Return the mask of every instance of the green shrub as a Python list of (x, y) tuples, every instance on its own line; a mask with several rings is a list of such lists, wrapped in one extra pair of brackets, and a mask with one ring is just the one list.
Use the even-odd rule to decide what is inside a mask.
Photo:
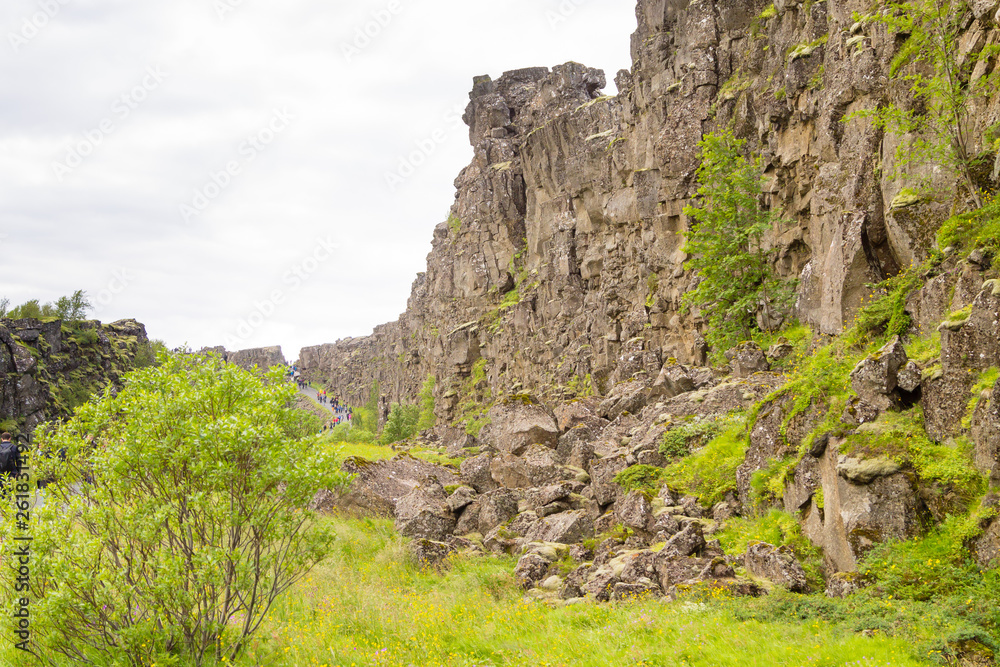
[(980, 374), (970, 391), (971, 397), (968, 402), (965, 415), (962, 421), (962, 426), (967, 429), (971, 428), (972, 418), (976, 409), (983, 398), (983, 393), (992, 388), (1000, 377), (1000, 368), (994, 366), (980, 373)]
[(659, 448), (660, 453), (669, 458), (681, 458), (688, 455), (691, 451), (703, 445), (720, 433), (720, 427), (718, 421), (713, 418), (704, 418), (700, 416), (673, 427), (663, 434)]
[[(64, 656), (69, 663), (130, 665), (175, 664), (179, 657), (196, 667), (208, 660), (234, 659), (240, 654), (278, 596), (328, 553), (332, 534), (311, 528), (312, 514), (305, 509), (320, 488), (341, 488), (347, 481), (312, 439), (296, 439), (297, 416), (288, 408), (296, 392), (276, 370), (266, 380), (211, 356), (178, 355), (167, 358), (161, 366), (132, 372), (118, 395), (108, 394), (80, 408), (72, 419), (40, 434), (34, 453), (62, 451), (66, 457), (32, 457), (35, 474), (50, 479), (44, 506), (33, 509), (31, 605), (34, 650), (45, 657)], [(3, 505), (0, 538), (5, 544), (21, 530), (10, 505)], [(16, 571), (0, 567), (0, 603), (10, 609)], [(6, 636), (15, 636), (9, 621), (1, 621)]]
[(735, 471), (743, 463), (747, 446), (745, 419), (740, 415), (733, 415), (728, 418), (723, 430), (704, 447), (679, 461), (663, 469), (663, 479), (670, 487), (696, 496), (703, 505), (709, 506), (723, 499), (726, 494), (736, 489)]
[(967, 439), (960, 439), (951, 445), (937, 443), (931, 440), (924, 427), (923, 414), (920, 406), (905, 412), (884, 412), (876, 421), (864, 424), (846, 438), (841, 448), (842, 453), (864, 458), (880, 457), (890, 459), (901, 466), (913, 468), (921, 480), (938, 482), (954, 487), (966, 500), (970, 500), (983, 490), (986, 481), (972, 462), (971, 445)]
[(436, 379), (434, 375), (429, 375), (422, 387), (418, 397), (418, 403), (420, 407), (420, 412), (418, 422), (416, 428), (418, 432), (433, 428), (436, 424), (434, 389), (435, 389)]
[(381, 444), (389, 444), (401, 441), (413, 436), (417, 433), (417, 426), (420, 416), (420, 407), (416, 405), (402, 405), (394, 402), (391, 407), (389, 416), (386, 421), (380, 439)]
[(906, 311), (906, 302), (909, 296), (924, 283), (922, 277), (927, 267), (911, 267), (911, 268), (873, 287), (868, 302), (857, 312), (853, 330), (847, 333), (846, 338), (853, 346), (875, 340), (883, 340), (895, 335), (904, 336), (912, 327), (912, 319)]
[(662, 483), (663, 469), (655, 466), (639, 464), (623, 469), (612, 480), (627, 492), (638, 491), (650, 497), (656, 494)]
[(1000, 572), (995, 571), (987, 578), (972, 560), (966, 544), (981, 533), (984, 520), (997, 514), (995, 509), (985, 509), (980, 506), (965, 516), (951, 516), (923, 537), (902, 541), (891, 541), (877, 544), (859, 565), (859, 572), (871, 582), (874, 594), (914, 600), (928, 600), (957, 594), (961, 597), (989, 595), (993, 606), (1000, 596)]
[(977, 248), (981, 248), (994, 255), (993, 266), (997, 269), (1000, 255), (1000, 204), (995, 192), (986, 197), (983, 208), (954, 216), (944, 222), (937, 233), (937, 244), (940, 249), (951, 247), (962, 249), (966, 254)]

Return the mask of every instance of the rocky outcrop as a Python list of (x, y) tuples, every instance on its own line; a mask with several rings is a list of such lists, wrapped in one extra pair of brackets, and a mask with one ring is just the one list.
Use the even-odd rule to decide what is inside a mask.
[(221, 347), (203, 348), (199, 353), (214, 353), (229, 363), (239, 366), (249, 371), (255, 367), (261, 371), (266, 371), (272, 367), (288, 365), (280, 346), (275, 346), (260, 348), (254, 348), (231, 352)]
[(59, 320), (1, 319), (0, 324), (0, 421), (5, 429), (29, 431), (44, 421), (69, 417), (74, 408), (109, 387), (120, 387), (124, 374), (138, 366), (152, 364), (153, 358), (144, 326), (133, 320), (123, 320), (106, 325), (97, 321), (65, 322)]

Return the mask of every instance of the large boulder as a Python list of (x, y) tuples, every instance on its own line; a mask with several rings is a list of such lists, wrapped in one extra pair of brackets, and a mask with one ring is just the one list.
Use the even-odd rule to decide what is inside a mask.
[(881, 411), (897, 408), (902, 404), (897, 390), (899, 372), (908, 363), (907, 355), (898, 336), (894, 336), (884, 347), (858, 363), (851, 373), (851, 381), (853, 389), (863, 401)]
[(407, 545), (407, 551), (416, 564), (423, 569), (440, 569), (443, 565), (447, 557), (456, 551), (455, 547), (448, 543), (431, 540), (423, 538), (419, 538), (414, 540)]
[(748, 546), (744, 559), (744, 564), (748, 572), (757, 577), (769, 580), (773, 583), (784, 587), (793, 592), (805, 593), (809, 592), (809, 587), (804, 570), (789, 547), (778, 547), (762, 542), (757, 542)]
[(544, 578), (548, 571), (551, 564), (549, 560), (536, 553), (527, 553), (519, 559), (513, 574), (515, 580), (522, 588), (526, 589), (531, 588), (540, 582)]
[(478, 529), (481, 534), (486, 535), (496, 527), (506, 523), (518, 514), (518, 496), (510, 490), (501, 488), (487, 493), (480, 497), (478, 501)]
[(499, 487), (492, 477), (490, 467), (492, 459), (490, 453), (482, 453), (482, 454), (463, 460), (460, 466), (460, 475), (461, 481), (474, 489), (479, 493), (485, 493)]
[(619, 502), (615, 510), (620, 523), (626, 527), (642, 531), (648, 531), (653, 523), (653, 516), (651, 503), (642, 492), (632, 491)]
[(431, 475), (440, 485), (455, 485), (459, 480), (452, 469), (431, 464), (402, 453), (391, 460), (372, 462), (356, 457), (348, 457), (342, 465), (342, 470), (355, 475), (354, 481), (346, 494), (339, 498), (333, 498), (326, 504), (357, 512), (393, 516), (398, 500), (420, 485), (421, 481)]
[(504, 454), (521, 455), (530, 445), (542, 445), (554, 449), (557, 445), (560, 433), (555, 417), (551, 411), (532, 397), (525, 395), (519, 395), (496, 404), (489, 411), (490, 422), (480, 433), (479, 439), (484, 446), (491, 447)]
[(439, 484), (431, 478), (427, 478), (418, 486), (397, 501), (395, 511), (396, 518), (395, 525), (397, 531), (402, 535), (416, 539), (423, 538), (435, 541), (442, 541), (454, 532), (456, 525), (456, 519), (447, 504), (447, 495)]
[(592, 536), (594, 531), (593, 522), (586, 512), (582, 510), (575, 510), (551, 515), (540, 519), (527, 536), (530, 541), (552, 542), (564, 544), (572, 544), (580, 542), (584, 539)]
[(624, 413), (637, 414), (647, 403), (649, 396), (647, 384), (641, 380), (631, 380), (617, 385), (609, 392), (607, 397), (601, 404), (598, 411), (600, 416), (612, 421)]
[(565, 479), (571, 479), (575, 476), (562, 467), (555, 450), (541, 445), (529, 445), (520, 456), (504, 454), (494, 458), (490, 467), (491, 475), (496, 483), (505, 488), (528, 488), (542, 486)]
[(725, 355), (729, 361), (734, 376), (741, 378), (749, 377), (755, 373), (769, 371), (770, 367), (765, 354), (757, 343), (750, 341), (746, 341), (727, 351)]
[(602, 505), (609, 505), (623, 495), (621, 487), (614, 483), (614, 477), (628, 466), (625, 455), (596, 459), (591, 464), (592, 486), (595, 500)]

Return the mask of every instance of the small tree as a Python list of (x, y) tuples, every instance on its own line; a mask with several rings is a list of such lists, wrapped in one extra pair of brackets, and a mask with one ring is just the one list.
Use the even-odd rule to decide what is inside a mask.
[(905, 108), (890, 104), (877, 110), (858, 114), (873, 118), (877, 126), (910, 139), (900, 146), (895, 159), (902, 165), (916, 162), (942, 166), (963, 182), (977, 209), (982, 207), (982, 196), (973, 173), (981, 158), (975, 149), (979, 140), (975, 131), (976, 102), (985, 100), (998, 91), (998, 71), (987, 66), (979, 76), (973, 76), (976, 65), (997, 56), (999, 46), (991, 44), (978, 53), (964, 55), (959, 41), (970, 14), (968, 5), (961, 1), (945, 0), (909, 0), (887, 3), (872, 15), (856, 16), (856, 20), (870, 20), (882, 24), (892, 33), (908, 36), (891, 65), (889, 75), (908, 81), (915, 100), (912, 106)]
[(420, 414), (417, 426), (417, 431), (422, 431), (433, 428), (436, 424), (434, 390), (436, 383), (436, 379), (434, 375), (429, 375), (422, 387), (419, 397)]
[(723, 350), (752, 335), (753, 330), (758, 329), (756, 314), (763, 309), (765, 322), (775, 320), (771, 309), (788, 298), (789, 290), (776, 277), (763, 244), (763, 235), (774, 226), (777, 217), (761, 208), (762, 187), (759, 161), (749, 161), (743, 155), (744, 141), (736, 139), (729, 131), (707, 134), (700, 144), (702, 161), (697, 172), (700, 201), (685, 208), (685, 212), (693, 221), (686, 235), (685, 251), (693, 256), (684, 266), (699, 273), (701, 281), (695, 289), (684, 295), (684, 305), (699, 307), (708, 322), (707, 341), (717, 350)]
[[(315, 525), (307, 508), (317, 489), (342, 485), (348, 480), (315, 444), (315, 438), (296, 438), (301, 425), (290, 405), (296, 390), (282, 381), (280, 368), (264, 379), (211, 356), (161, 355), (159, 365), (131, 373), (118, 395), (109, 394), (80, 408), (70, 421), (40, 435), (33, 457), (35, 473), (51, 478), (44, 507), (33, 510), (32, 577), (32, 629), (36, 656), (44, 663), (56, 665), (62, 655), (75, 664), (151, 665), (177, 663), (177, 657), (198, 666), (208, 658), (232, 660), (242, 651), (276, 599), (327, 553), (333, 536)], [(18, 523), (7, 507), (0, 543), (10, 545)], [(8, 599), (15, 589), (14, 568), (3, 567), (1, 589)]]
[(391, 407), (389, 416), (384, 426), (380, 440), (382, 444), (389, 444), (403, 440), (416, 434), (420, 411), (418, 405), (402, 405), (394, 402)]
[(70, 296), (61, 297), (54, 303), (54, 315), (66, 321), (73, 322), (83, 320), (87, 314), (93, 307), (88, 298), (85, 291), (81, 290), (77, 290)]

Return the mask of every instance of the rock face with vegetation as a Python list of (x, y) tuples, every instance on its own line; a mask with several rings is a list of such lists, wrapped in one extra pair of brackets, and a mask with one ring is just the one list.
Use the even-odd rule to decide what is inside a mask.
[(92, 321), (68, 322), (56, 319), (29, 319), (0, 319), (0, 418), (6, 431), (30, 430), (44, 421), (67, 418), (75, 407), (109, 387), (120, 387), (123, 375), (134, 368), (151, 364), (154, 359), (144, 326), (133, 320), (123, 320), (108, 324)]
[[(665, 362), (702, 363), (706, 355), (697, 317), (681, 309), (681, 299), (697, 278), (685, 269), (684, 232), (690, 221), (683, 209), (694, 194), (699, 142), (705, 132), (731, 125), (761, 157), (768, 203), (786, 218), (767, 241), (779, 274), (798, 279), (797, 317), (823, 334), (839, 334), (870, 293), (868, 286), (928, 257), (934, 235), (950, 204), (900, 195), (906, 181), (894, 175), (893, 152), (898, 141), (870, 118), (851, 116), (906, 97), (906, 87), (887, 83), (896, 41), (879, 22), (853, 16), (866, 8), (839, 0), (811, 3), (672, 3), (644, 0), (637, 7), (638, 29), (632, 38), (633, 68), (617, 74), (618, 96), (604, 97), (605, 74), (576, 64), (508, 72), (497, 80), (477, 78), (465, 118), (476, 157), (457, 179), (457, 200), (448, 220), (437, 227), (426, 273), (417, 276), (407, 310), (398, 321), (378, 327), (371, 336), (302, 350), (301, 361), (308, 373), (361, 405), (374, 385), (391, 402), (411, 399), (429, 374), (436, 376), (440, 416), (455, 418), (463, 387), (477, 361), (485, 359), (485, 378), (494, 394), (525, 389), (549, 399), (593, 389), (601, 393), (640, 370), (655, 378)], [(939, 279), (933, 292), (916, 296), (913, 309), (928, 326), (967, 303), (976, 276)], [(963, 37), (972, 49), (993, 34), (992, 11), (974, 19)], [(981, 109), (981, 124), (989, 124), (990, 108)]]
[[(461, 549), (512, 553), (520, 558), (515, 575), (522, 586), (548, 598), (670, 596), (699, 585), (754, 596), (773, 586), (843, 598), (865, 587), (923, 599), (955, 592), (954, 574), (995, 582), (1000, 526), (995, 491), (1000, 479), (1000, 324), (1000, 216), (996, 120), (1000, 112), (997, 2), (938, 6), (938, 19), (920, 2), (882, 9), (843, 0), (775, 4), (639, 0), (631, 70), (618, 72), (618, 96), (603, 96), (604, 74), (575, 63), (476, 79), (465, 118), (476, 157), (456, 180), (457, 198), (448, 220), (436, 228), (426, 272), (417, 276), (405, 314), (366, 337), (301, 350), (303, 372), (358, 407), (368, 428), (395, 404), (421, 403), (423, 444), (451, 445), (461, 483), (413, 480), (408, 501), (392, 500), (399, 526), (421, 541), (421, 563)], [(787, 303), (764, 292), (727, 313), (743, 320), (731, 345), (723, 346), (711, 320), (712, 301), (690, 302), (709, 276), (689, 245), (720, 199), (709, 160), (711, 145), (751, 156), (735, 163), (753, 176), (740, 195), (765, 223), (741, 242), (766, 260), (769, 276), (795, 294)], [(926, 41), (940, 34), (945, 48), (932, 50)]]

